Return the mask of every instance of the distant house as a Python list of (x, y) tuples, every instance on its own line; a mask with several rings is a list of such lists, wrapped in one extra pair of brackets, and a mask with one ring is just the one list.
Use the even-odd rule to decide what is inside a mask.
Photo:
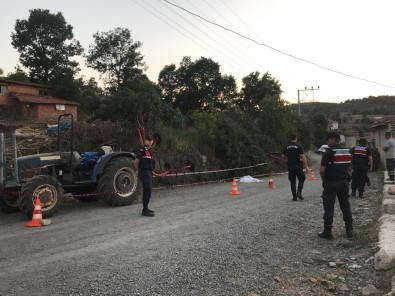
[(341, 137), (344, 136), (344, 144), (348, 147), (350, 148), (355, 146), (356, 145), (357, 137), (357, 133), (353, 131), (344, 131), (341, 135)]
[(338, 121), (334, 121), (334, 120), (329, 119), (327, 120), (328, 122), (329, 130), (338, 130), (339, 128), (339, 126)]
[(77, 119), (78, 103), (74, 101), (57, 98), (53, 97), (51, 88), (46, 85), (14, 81), (3, 79), (0, 78), (0, 110), (2, 110), (1, 114), (1, 118), (33, 121), (49, 123), (56, 123), (58, 116), (65, 113), (69, 113), (73, 114), (75, 122)]
[(385, 156), (382, 149), (386, 141), (385, 136), (385, 132), (389, 131), (392, 135), (393, 138), (395, 134), (395, 116), (391, 115), (393, 116), (384, 116), (378, 117), (374, 119), (374, 122), (371, 127), (372, 129), (372, 138), (374, 139), (376, 147), (379, 150), (380, 154), (381, 161), (382, 167), (385, 167)]

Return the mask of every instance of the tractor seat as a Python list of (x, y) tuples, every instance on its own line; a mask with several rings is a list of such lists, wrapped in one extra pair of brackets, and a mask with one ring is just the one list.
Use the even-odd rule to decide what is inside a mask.
[(75, 164), (81, 164), (82, 162), (82, 158), (80, 154), (76, 151), (73, 151), (72, 159), (72, 163)]

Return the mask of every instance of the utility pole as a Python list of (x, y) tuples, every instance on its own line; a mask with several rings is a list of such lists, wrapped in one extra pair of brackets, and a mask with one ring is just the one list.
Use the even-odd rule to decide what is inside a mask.
[[(313, 97), (312, 102), (314, 102), (314, 90), (319, 90), (319, 86), (316, 88), (314, 88), (312, 87), (308, 89), (306, 86), (305, 88), (301, 90), (297, 90), (298, 94), (298, 115), (301, 116), (301, 111), (300, 106), (301, 100), (302, 101), (305, 100), (311, 93)], [(303, 92), (305, 96), (304, 97), (302, 100), (300, 98), (300, 92)]]

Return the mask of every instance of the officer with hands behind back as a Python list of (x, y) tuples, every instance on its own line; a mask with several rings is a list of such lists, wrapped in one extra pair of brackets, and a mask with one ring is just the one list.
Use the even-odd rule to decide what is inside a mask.
[(350, 153), (350, 149), (344, 146), (340, 145), (340, 135), (335, 131), (330, 131), (325, 138), (329, 147), (323, 155), (322, 157), (320, 169), (320, 175), (323, 182), (323, 196), (322, 194), (324, 213), (324, 230), (318, 236), (329, 240), (333, 240), (332, 229), (335, 202), (337, 196), (341, 210), (343, 214), (343, 219), (345, 223), (346, 233), (347, 237), (353, 237), (353, 231), (351, 207), (349, 200), (349, 183), (352, 157)]
[(140, 147), (136, 155), (135, 165), (138, 171), (138, 175), (141, 181), (143, 189), (143, 196), (142, 201), (143, 205), (142, 216), (154, 217), (154, 212), (147, 207), (150, 201), (152, 188), (153, 175), (153, 171), (155, 163), (150, 150), (153, 144), (153, 136), (150, 134), (145, 134), (144, 145), (140, 146)]

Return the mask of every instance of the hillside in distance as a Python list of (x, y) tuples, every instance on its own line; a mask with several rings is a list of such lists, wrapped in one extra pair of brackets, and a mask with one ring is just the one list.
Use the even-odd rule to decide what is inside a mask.
[[(301, 115), (305, 115), (312, 116), (316, 114), (324, 114), (329, 117), (337, 117), (340, 113), (347, 112), (351, 114), (376, 115), (395, 115), (395, 96), (378, 96), (376, 97), (370, 96), (366, 98), (346, 100), (345, 102), (339, 103), (322, 103), (318, 102), (302, 103), (300, 107), (301, 111)], [(293, 104), (292, 107), (297, 112), (298, 108), (298, 104)]]

